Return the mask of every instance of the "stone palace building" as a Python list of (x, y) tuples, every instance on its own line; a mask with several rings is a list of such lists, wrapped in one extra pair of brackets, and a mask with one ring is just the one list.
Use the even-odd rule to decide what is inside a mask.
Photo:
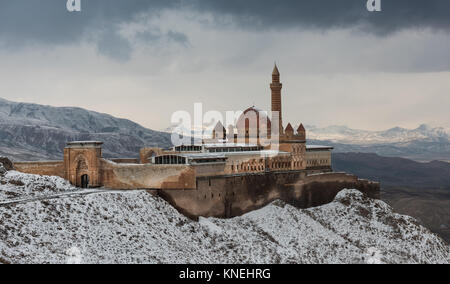
[(261, 207), (276, 199), (281, 199), (295, 206), (303, 208), (321, 205), (332, 201), (336, 194), (344, 188), (356, 188), (374, 198), (379, 198), (379, 184), (358, 178), (354, 175), (332, 172), (332, 147), (307, 145), (306, 140), (307, 134), (303, 125), (299, 122), (296, 131), (290, 122), (284, 127), (282, 116), (282, 86), (279, 69), (275, 66), (272, 74), (271, 93), (271, 118), (264, 112), (254, 107), (247, 108), (239, 118), (235, 126), (228, 126), (228, 130), (219, 122), (212, 133), (211, 137), (196, 144), (176, 145), (169, 149), (155, 148), (141, 148), (139, 159), (106, 159), (102, 157), (102, 142), (90, 141), (69, 142), (64, 150), (64, 161), (20, 162), (15, 163), (15, 168), (19, 171), (35, 174), (61, 176), (80, 188), (97, 187), (122, 190), (145, 190), (162, 197), (184, 214), (194, 218), (198, 216), (233, 217)]

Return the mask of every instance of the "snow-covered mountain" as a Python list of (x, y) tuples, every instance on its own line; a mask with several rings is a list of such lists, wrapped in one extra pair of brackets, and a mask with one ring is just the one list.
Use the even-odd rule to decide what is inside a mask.
[(321, 128), (313, 126), (307, 126), (307, 138), (310, 143), (331, 145), (335, 147), (335, 152), (351, 152), (374, 153), (382, 156), (406, 158), (422, 162), (427, 162), (435, 160), (450, 161), (450, 129), (443, 127), (432, 127), (424, 124), (417, 128), (411, 130), (397, 127), (384, 131), (375, 131), (357, 130), (349, 128), (345, 126), (333, 126)]
[(355, 144), (364, 145), (388, 143), (406, 143), (415, 141), (434, 142), (450, 142), (450, 129), (442, 127), (432, 127), (424, 124), (413, 130), (397, 127), (383, 131), (372, 131), (351, 129), (345, 126), (332, 126), (321, 128), (313, 126), (306, 126), (308, 137), (309, 139), (318, 140), (326, 140), (338, 143), (349, 144)]
[(102, 190), (83, 190), (74, 188), (59, 178), (28, 175), (9, 171), (0, 180), (0, 263), (224, 263), (450, 263), (450, 248), (444, 241), (416, 222), (413, 218), (394, 213), (390, 207), (382, 201), (369, 199), (356, 190), (345, 190), (340, 192), (332, 203), (311, 209), (299, 209), (279, 201), (274, 202), (266, 207), (233, 219), (200, 218), (198, 222), (186, 218), (164, 201), (144, 191), (113, 192)]
[(129, 120), (116, 118), (110, 115), (94, 112), (79, 108), (67, 107), (54, 107), (35, 104), (11, 102), (0, 98), (0, 154), (18, 160), (53, 159), (61, 159), (63, 149), (67, 141), (80, 140), (99, 140), (104, 142), (104, 155), (110, 157), (118, 156), (133, 157), (137, 156), (140, 148), (144, 146), (170, 146), (170, 136), (166, 133), (154, 131), (143, 127)]

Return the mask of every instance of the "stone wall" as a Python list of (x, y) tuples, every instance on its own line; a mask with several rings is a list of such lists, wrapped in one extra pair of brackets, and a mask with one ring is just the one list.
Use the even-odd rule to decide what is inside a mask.
[(331, 167), (332, 163), (331, 151), (327, 150), (308, 150), (306, 153), (306, 164), (307, 168), (328, 167), (332, 168)]
[(15, 170), (25, 173), (32, 174), (44, 175), (53, 176), (57, 176), (65, 178), (64, 163), (63, 161), (44, 161), (40, 162), (15, 162), (14, 164)]
[(139, 164), (140, 162), (140, 160), (136, 158), (118, 158), (116, 159), (109, 159), (112, 161), (116, 163), (123, 164)]
[(373, 198), (379, 198), (380, 184), (358, 179), (356, 176), (338, 173), (326, 173), (318, 175), (306, 176), (306, 170), (296, 172), (290, 172), (259, 174), (237, 176), (202, 178), (197, 178), (197, 190), (164, 190), (158, 191), (159, 195), (170, 203), (182, 213), (192, 218), (197, 218), (198, 216), (226, 218), (235, 217), (260, 208), (275, 200), (280, 199), (296, 207), (305, 208), (326, 204), (332, 201), (339, 191), (346, 188), (355, 188)]
[(124, 189), (195, 189), (196, 185), (194, 168), (188, 165), (169, 165), (139, 164), (120, 164), (107, 160), (101, 159), (100, 162), (102, 185), (107, 188)]
[(92, 186), (103, 186), (107, 188), (124, 189), (148, 189), (165, 199), (182, 213), (192, 218), (200, 216), (226, 218), (238, 216), (260, 208), (277, 199), (281, 199), (290, 204), (299, 208), (307, 208), (321, 205), (331, 202), (340, 190), (347, 188), (355, 188), (372, 198), (380, 198), (380, 185), (345, 173), (328, 173), (312, 174), (311, 170), (282, 171), (274, 172), (259, 172), (239, 174), (217, 175), (224, 172), (225, 163), (218, 163), (213, 166), (209, 165), (161, 165), (149, 164), (119, 163), (100, 158), (101, 152), (95, 148), (89, 149), (77, 149), (65, 152), (65, 161), (33, 162), (19, 162), (14, 164), (17, 170), (26, 173), (44, 175), (53, 175), (67, 178), (78, 185), (81, 174), (88, 174), (97, 183)]

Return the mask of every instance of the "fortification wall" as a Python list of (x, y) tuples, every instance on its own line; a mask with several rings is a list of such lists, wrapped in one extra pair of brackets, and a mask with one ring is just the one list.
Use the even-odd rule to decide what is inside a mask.
[(195, 170), (191, 167), (187, 165), (164, 165), (142, 164), (119, 164), (107, 160), (101, 159), (100, 162), (102, 185), (107, 188), (126, 189), (195, 189), (196, 185), (195, 176)]
[(338, 173), (326, 173), (318, 175), (307, 176), (305, 171), (294, 172), (274, 173), (237, 176), (202, 178), (197, 179), (197, 190), (189, 190), (185, 191), (175, 190), (170, 191), (162, 190), (157, 193), (184, 214), (193, 218), (200, 216), (226, 218), (235, 217), (260, 208), (275, 200), (280, 199), (299, 208), (307, 208), (326, 204), (332, 201), (340, 190), (347, 188), (355, 188), (373, 198), (379, 198), (380, 184), (358, 179), (356, 176)]
[(224, 163), (217, 163), (213, 164), (207, 163), (209, 164), (198, 164), (192, 167), (195, 169), (196, 177), (215, 176), (219, 175), (223, 176), (226, 169), (226, 164)]
[(380, 198), (380, 184), (359, 178), (353, 175), (344, 173), (324, 173), (322, 174), (317, 174), (308, 176), (303, 180), (301, 180), (293, 184), (288, 184), (284, 186), (285, 190), (294, 192), (299, 198), (292, 199), (290, 203), (296, 207), (303, 208), (315, 207), (332, 202), (340, 190), (347, 188), (357, 189), (371, 198), (378, 199)]
[(115, 159), (109, 159), (112, 161), (119, 164), (139, 164), (140, 162), (140, 160), (136, 158), (119, 158)]
[(57, 176), (65, 178), (64, 161), (41, 161), (39, 162), (15, 162), (14, 164), (15, 170), (25, 173), (30, 174), (44, 175), (51, 176)]

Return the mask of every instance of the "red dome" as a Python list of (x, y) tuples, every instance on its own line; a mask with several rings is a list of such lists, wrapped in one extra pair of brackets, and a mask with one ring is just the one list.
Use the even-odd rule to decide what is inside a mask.
[(266, 135), (259, 135), (265, 132), (268, 138), (270, 136), (271, 126), (271, 122), (266, 112), (263, 111), (254, 107), (250, 107), (243, 112), (236, 123), (236, 127), (240, 135), (251, 136), (255, 136), (256, 133), (258, 137)]

